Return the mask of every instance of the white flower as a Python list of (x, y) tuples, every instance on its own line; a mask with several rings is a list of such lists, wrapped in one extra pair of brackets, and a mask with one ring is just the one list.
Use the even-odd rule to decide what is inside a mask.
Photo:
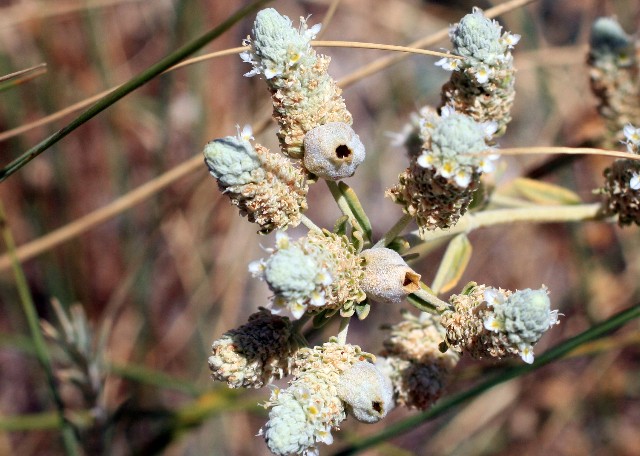
[(559, 315), (558, 310), (554, 310), (550, 312), (549, 317), (549, 327), (559, 324), (560, 324), (559, 317), (560, 313)]
[(469, 184), (471, 180), (472, 174), (467, 170), (463, 168), (459, 168), (456, 172), (455, 175), (454, 180), (457, 185), (462, 188), (466, 188)]
[(322, 24), (318, 23), (313, 26), (305, 31), (304, 33), (305, 37), (306, 37), (310, 40), (314, 39), (319, 33), (321, 29), (322, 25)]
[(264, 73), (264, 74), (267, 79), (270, 79), (283, 73), (281, 70), (275, 67), (273, 63), (269, 62), (269, 64), (265, 66)]
[(275, 244), (277, 249), (279, 250), (286, 249), (289, 247), (290, 243), (290, 238), (285, 232), (279, 231), (276, 233), (275, 240)]
[(520, 40), (521, 39), (521, 35), (517, 34), (507, 33), (502, 37), (504, 44), (506, 44), (508, 49), (512, 49)]
[(490, 156), (485, 156), (481, 157), (480, 162), (478, 167), (482, 173), (489, 173), (493, 171), (494, 171), (495, 167), (493, 156), (494, 155)]
[(533, 348), (531, 345), (525, 344), (521, 344), (518, 346), (519, 352), (520, 350), (520, 355), (523, 361), (528, 364), (532, 364), (534, 361), (534, 357)]
[(236, 125), (238, 139), (246, 141), (253, 140), (254, 140), (253, 132), (252, 129), (251, 125), (247, 124), (240, 130), (240, 125)]
[(485, 328), (486, 329), (493, 332), (499, 332), (503, 330), (504, 330), (504, 322), (496, 318), (494, 318), (496, 317), (492, 315), (486, 318), (483, 323)]
[(628, 143), (636, 144), (640, 144), (640, 128), (636, 128), (631, 124), (627, 124), (623, 129), (624, 135)]
[(303, 316), (307, 309), (307, 305), (301, 302), (297, 301), (290, 303), (290, 304), (288, 308), (293, 318), (297, 320)]
[(496, 132), (498, 128), (498, 123), (495, 121), (488, 121), (482, 123), (485, 133), (488, 139), (492, 139), (491, 138)]
[(432, 168), (434, 160), (433, 158), (434, 157), (429, 154), (423, 153), (417, 159), (417, 161), (418, 165), (424, 168)]
[(634, 173), (631, 178), (629, 182), (629, 187), (634, 190), (639, 190), (640, 188), (640, 174), (638, 173)]
[(445, 57), (435, 62), (435, 66), (439, 66), (448, 71), (454, 71), (458, 69), (458, 59), (453, 59)]
[(264, 272), (266, 268), (266, 266), (263, 261), (264, 260), (257, 260), (249, 263), (248, 267), (248, 271), (250, 272), (253, 277), (261, 277)]
[(325, 302), (325, 295), (324, 291), (319, 291), (315, 290), (311, 292), (310, 297), (310, 303), (311, 305), (316, 307), (320, 307), (324, 306)]
[(483, 298), (488, 304), (493, 307), (501, 305), (505, 303), (505, 295), (498, 290), (494, 288), (488, 288), (484, 291)]
[(318, 273), (315, 278), (315, 283), (325, 286), (329, 286), (333, 281), (332, 277), (326, 269), (324, 269)]
[(447, 162), (443, 162), (441, 166), (439, 167), (438, 172), (441, 176), (445, 178), (449, 178), (455, 174), (456, 170), (456, 165), (454, 162), (450, 161), (445, 161)]
[(493, 74), (493, 70), (489, 67), (484, 65), (478, 67), (476, 72), (475, 73), (475, 77), (478, 83), (483, 84), (487, 82)]

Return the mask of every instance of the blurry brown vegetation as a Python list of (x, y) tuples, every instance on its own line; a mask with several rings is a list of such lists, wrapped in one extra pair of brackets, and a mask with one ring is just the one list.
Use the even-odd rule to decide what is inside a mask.
[[(204, 165), (121, 214), (26, 261), (23, 266), (41, 318), (52, 320), (51, 298), (57, 298), (66, 306), (80, 301), (96, 330), (111, 320), (106, 356), (112, 368), (104, 389), (103, 409), (115, 415), (95, 448), (108, 453), (256, 455), (267, 452), (263, 440), (254, 436), (265, 420), (265, 411), (248, 405), (268, 398), (266, 390), (233, 395), (210, 381), (206, 361), (212, 340), (244, 322), (249, 314), (268, 301), (266, 286), (248, 277), (246, 266), (274, 241), (259, 235), (221, 195)], [(198, 154), (209, 139), (235, 133), (235, 124), (254, 124), (269, 114), (271, 101), (261, 80), (241, 77), (248, 69), (236, 55), (201, 62), (159, 77), (81, 127), (0, 185), (0, 197), (18, 245), (35, 240), (100, 208)], [(640, 455), (640, 343), (637, 321), (579, 355), (493, 389), (459, 410), (388, 443), (367, 454)], [(18, 1), (4, 0), (0, 2), (0, 75), (46, 62), (48, 73), (0, 93), (0, 132), (22, 126), (123, 82), (189, 40), (218, 24), (246, 2), (205, 0)], [(509, 225), (471, 233), (474, 254), (463, 279), (510, 289), (549, 286), (553, 305), (566, 316), (536, 347), (536, 353), (639, 301), (640, 253), (637, 227), (622, 229), (610, 224), (590, 222), (581, 224)], [(585, 62), (589, 25), (599, 15), (617, 14), (626, 31), (637, 30), (640, 7), (633, 1), (542, 0), (498, 18), (508, 30), (524, 35), (514, 54), (517, 78), (514, 120), (499, 144), (505, 147), (544, 145), (597, 145), (603, 130), (589, 88)], [(401, 210), (382, 195), (406, 166), (404, 151), (390, 147), (384, 132), (401, 130), (411, 111), (425, 104), (438, 104), (440, 87), (449, 75), (434, 66), (434, 58), (416, 55), (348, 87), (344, 94), (355, 120), (353, 125), (368, 149), (368, 159), (348, 183), (357, 191), (379, 237), (399, 218)], [(391, 0), (343, 0), (321, 39), (405, 44), (449, 26), (476, 5), (487, 8), (498, 2)], [(13, 277), (5, 257), (0, 277), (0, 419), (54, 410), (42, 371), (33, 356)], [(610, 157), (583, 157), (562, 160), (534, 155), (504, 158), (496, 179), (500, 186), (517, 176), (530, 175), (571, 188), (589, 202)], [(0, 454), (62, 454), (58, 430), (5, 430), (0, 426)], [(380, 347), (380, 323), (399, 320), (399, 312), (373, 308), (367, 321), (354, 323), (349, 340), (375, 353)], [(73, 115), (0, 142), (3, 166), (71, 119)], [(338, 79), (386, 53), (379, 51), (323, 48), (332, 58), (330, 73)], [(308, 215), (319, 226), (332, 227), (339, 213), (325, 187), (312, 188)], [(331, 1), (278, 0), (269, 4), (293, 19), (312, 14), (311, 24), (321, 21)], [(208, 46), (206, 52), (236, 47), (251, 29), (251, 16)], [(492, 365), (464, 362), (450, 391), (458, 391)], [(439, 248), (413, 265), (429, 284), (443, 251)], [(386, 425), (363, 426), (349, 420), (337, 438), (368, 434)], [(76, 390), (62, 389), (68, 409), (82, 410), (83, 404)], [(273, 125), (256, 139), (268, 146), (277, 148)], [(386, 420), (400, 420), (407, 413), (397, 410)], [(433, 49), (450, 46), (445, 40)]]

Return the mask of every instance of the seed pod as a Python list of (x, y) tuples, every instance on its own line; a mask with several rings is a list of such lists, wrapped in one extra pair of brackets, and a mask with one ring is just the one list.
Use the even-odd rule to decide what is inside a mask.
[(365, 271), (363, 280), (361, 286), (369, 298), (384, 303), (399, 303), (411, 293), (419, 289), (419, 281), (421, 276), (411, 269), (397, 252), (387, 248), (374, 248), (363, 251), (360, 256), (365, 259)]
[(361, 422), (374, 423), (384, 418), (393, 407), (393, 389), (390, 379), (383, 374), (375, 365), (369, 362), (363, 361), (355, 364), (341, 375), (337, 388), (339, 398), (347, 404), (347, 411)]
[(321, 178), (335, 181), (354, 175), (356, 168), (365, 160), (365, 148), (358, 136), (349, 125), (343, 122), (331, 122), (314, 128), (304, 136), (304, 166), (310, 172)]

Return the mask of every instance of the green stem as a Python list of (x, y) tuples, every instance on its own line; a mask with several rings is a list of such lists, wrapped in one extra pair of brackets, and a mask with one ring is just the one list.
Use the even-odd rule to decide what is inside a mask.
[(419, 290), (409, 295), (408, 302), (421, 311), (436, 314), (441, 314), (450, 307), (448, 303), (438, 298), (434, 295), (423, 289), (419, 289)]
[(346, 199), (342, 193), (337, 183), (329, 180), (325, 180), (326, 184), (330, 191), (339, 208), (344, 215), (348, 216), (351, 223), (358, 226), (353, 226), (364, 233), (363, 228), (360, 226), (355, 215), (351, 209)]
[(4, 207), (0, 202), (0, 227), (12, 265), (18, 292), (32, 340), (36, 356), (44, 371), (47, 381), (60, 421), (63, 443), (67, 455), (79, 455), (80, 451), (72, 423), (67, 420), (64, 413), (64, 404), (57, 387), (50, 356), (43, 336), (40, 329), (37, 312), (28, 285), (24, 272), (18, 260), (15, 252), (16, 246), (5, 215)]
[(272, 0), (257, 0), (240, 9), (221, 24), (200, 37), (193, 40), (164, 58), (106, 95), (64, 127), (48, 137), (0, 170), (0, 183), (6, 179), (36, 157), (83, 124), (119, 100), (190, 55), (194, 53), (221, 35), (238, 21)]
[(303, 214), (301, 214), (301, 223), (306, 226), (309, 230), (318, 231), (322, 231), (321, 228), (316, 225), (313, 221)]
[(335, 456), (342, 456), (351, 455), (407, 432), (426, 422), (439, 416), (461, 404), (500, 384), (520, 376), (534, 371), (550, 363), (561, 359), (580, 346), (603, 336), (633, 319), (640, 317), (640, 305), (636, 305), (617, 314), (605, 321), (596, 325), (580, 334), (557, 345), (538, 357), (533, 364), (527, 364), (511, 367), (466, 391), (448, 397), (440, 401), (429, 410), (388, 426), (381, 432), (353, 444), (336, 453)]
[[(601, 207), (600, 203), (579, 205), (541, 206), (522, 208), (489, 210), (476, 213), (469, 213), (460, 219), (452, 229), (429, 232), (423, 236), (424, 243), (461, 233), (468, 233), (479, 228), (496, 225), (526, 221), (536, 223), (567, 222), (597, 219)], [(419, 235), (417, 230), (411, 234)]]
[(393, 227), (391, 227), (373, 247), (374, 248), (386, 247), (399, 235), (410, 222), (412, 218), (409, 214), (404, 214), (396, 223)]
[(352, 318), (348, 317), (343, 317), (340, 321), (339, 331), (337, 337), (337, 343), (342, 345), (346, 344), (347, 337), (350, 320)]

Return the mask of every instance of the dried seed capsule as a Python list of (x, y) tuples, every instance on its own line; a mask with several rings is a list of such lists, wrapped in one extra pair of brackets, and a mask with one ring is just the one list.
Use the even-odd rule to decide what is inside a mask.
[(331, 122), (311, 129), (304, 137), (304, 165), (307, 170), (319, 177), (330, 180), (339, 180), (354, 175), (356, 168), (365, 160), (365, 148), (358, 136), (349, 125), (343, 122)]
[(390, 379), (381, 372), (375, 365), (368, 362), (358, 362), (340, 376), (337, 391), (338, 397), (347, 404), (347, 411), (360, 422), (373, 423), (383, 419), (393, 407), (393, 389)]
[(360, 256), (365, 259), (364, 273), (364, 277), (362, 281), (362, 288), (370, 299), (385, 303), (398, 303), (405, 299), (407, 295), (419, 289), (419, 281), (421, 276), (411, 269), (397, 252), (386, 248), (374, 248), (363, 251)]

